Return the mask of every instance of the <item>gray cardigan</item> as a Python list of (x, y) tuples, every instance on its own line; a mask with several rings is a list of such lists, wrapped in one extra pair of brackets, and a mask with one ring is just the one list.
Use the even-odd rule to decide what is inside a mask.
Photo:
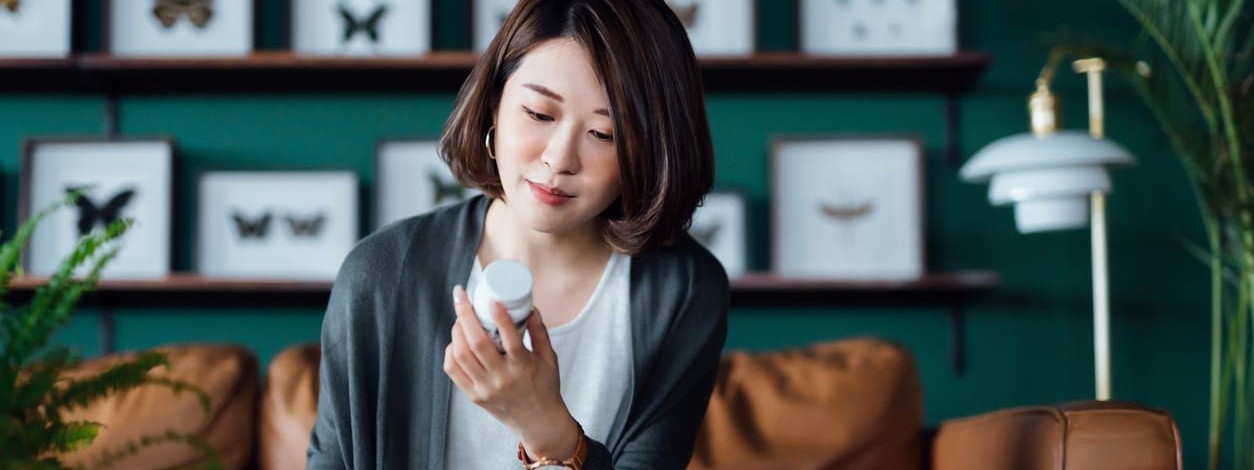
[[(322, 329), (318, 412), (308, 451), (308, 469), (342, 469), (457, 468), (456, 462), (445, 465), (444, 456), (452, 383), (442, 369), (443, 355), (455, 317), (451, 295), (454, 285), (466, 283), (482, 234), (488, 199), (481, 197), (399, 222), (363, 239), (346, 258), (334, 284)], [(606, 443), (591, 442), (586, 469), (685, 469), (711, 394), (725, 337), (729, 295), (727, 275), (715, 258), (686, 234), (676, 243), (633, 258), (630, 272), (633, 373), (632, 392), (616, 417)], [(501, 446), (514, 447), (517, 442), (501, 442)]]

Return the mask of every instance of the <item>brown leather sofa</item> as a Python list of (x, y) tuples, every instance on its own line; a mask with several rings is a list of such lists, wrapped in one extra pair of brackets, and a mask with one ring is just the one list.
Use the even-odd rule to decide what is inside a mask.
[[(1021, 470), (1180, 469), (1180, 438), (1172, 417), (1163, 411), (1122, 402), (1087, 402), (1009, 409), (944, 422), (934, 433), (923, 429), (922, 391), (911, 354), (893, 343), (872, 339), (850, 339), (767, 353), (726, 353), (689, 470), (786, 469)], [(166, 348), (175, 366), (168, 375), (199, 384), (213, 398), (213, 412), (205, 417), (191, 396), (174, 396), (164, 389), (142, 389), (118, 395), (91, 408), (74, 412), (74, 419), (92, 419), (108, 426), (94, 445), (69, 456), (68, 463), (90, 464), (103, 448), (114, 448), (137, 436), (174, 429), (197, 436), (218, 452), (225, 468), (296, 469), (304, 467), (304, 452), (316, 410), (319, 353), (316, 343), (289, 348), (274, 358), (264, 379), (259, 378), (255, 356), (244, 348), (215, 345), (185, 345)], [(139, 469), (199, 464), (200, 452), (182, 444), (161, 444), (146, 448), (113, 468)], [(86, 362), (81, 370), (100, 370), (112, 357)]]

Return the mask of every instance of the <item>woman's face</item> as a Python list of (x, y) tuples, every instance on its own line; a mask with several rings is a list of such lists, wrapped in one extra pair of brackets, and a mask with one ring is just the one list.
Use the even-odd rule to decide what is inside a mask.
[(555, 39), (540, 43), (524, 56), (519, 66), (505, 84), (495, 120), (494, 150), (505, 199), (519, 221), (537, 231), (558, 234), (586, 227), (618, 198), (620, 175), (614, 133), (605, 90), (595, 73), (589, 55), (583, 46), (570, 39)]

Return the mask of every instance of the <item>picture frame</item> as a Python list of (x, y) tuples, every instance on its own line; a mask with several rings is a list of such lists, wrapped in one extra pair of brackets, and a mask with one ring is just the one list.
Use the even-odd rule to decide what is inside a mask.
[(23, 269), (34, 276), (49, 276), (57, 270), (61, 261), (72, 252), (80, 235), (102, 229), (115, 220), (130, 218), (135, 222), (122, 237), (118, 255), (102, 272), (102, 279), (158, 279), (169, 275), (171, 263), (173, 180), (177, 151), (175, 141), (167, 138), (104, 139), (87, 137), (27, 138), (23, 143), (18, 210), (19, 225), (41, 210), (64, 201), (71, 189), (89, 187), (73, 209), (65, 208), (55, 211), (36, 228), (23, 258)]
[[(668, 4), (680, 19), (688, 33), (695, 54), (700, 57), (743, 56), (752, 54), (755, 49), (756, 2), (752, 0), (667, 0)], [(508, 15), (516, 4), (518, 0), (472, 0), (470, 10), (473, 51), (481, 53), (486, 50), (491, 41), (499, 31)]]
[(432, 0), (423, 0), (289, 0), (291, 47), (294, 54), (317, 56), (350, 56), (359, 57), (382, 56), (419, 56), (429, 53), (432, 48)]
[(448, 166), (440, 157), (437, 140), (408, 139), (381, 139), (376, 148), (376, 173), (374, 220), (375, 229), (412, 216), (426, 213), (448, 204), (453, 204), (481, 193), (477, 190), (465, 188), (458, 184)]
[(471, 44), (474, 52), (481, 53), (485, 51), (502, 26), (512, 9), (517, 4), (517, 0), (472, 0), (467, 2), (469, 15), (471, 19), (471, 26), (469, 30), (471, 34)]
[(694, 213), (689, 233), (718, 259), (723, 266), (729, 278), (734, 279), (742, 276), (748, 272), (748, 211), (747, 199), (743, 191), (728, 189), (719, 189), (709, 193)]
[(695, 54), (699, 57), (747, 56), (755, 52), (756, 1), (752, 0), (667, 0), (667, 3), (677, 15), (687, 32)]
[(260, 171), (242, 172), (214, 171), (200, 175), (197, 247), (197, 267), (202, 276), (217, 278), (304, 280), (326, 281), (334, 279), (344, 258), (358, 240), (358, 177), (351, 171)]
[(817, 55), (848, 56), (918, 56), (923, 57), (952, 56), (958, 52), (957, 27), (958, 14), (956, 0), (801, 0), (798, 7), (799, 43), (802, 52)]
[(865, 281), (901, 281), (917, 279), (924, 274), (924, 159), (921, 142), (911, 137), (805, 136), (783, 136), (774, 138), (771, 145), (772, 241), (772, 266), (778, 276), (789, 278)]
[(188, 2), (173, 0), (105, 0), (103, 12), (106, 51), (118, 57), (240, 57), (249, 56), (253, 52), (255, 7), (253, 0), (192, 0)]
[(0, 58), (68, 58), (71, 53), (71, 38), (73, 11), (71, 0), (0, 0)]

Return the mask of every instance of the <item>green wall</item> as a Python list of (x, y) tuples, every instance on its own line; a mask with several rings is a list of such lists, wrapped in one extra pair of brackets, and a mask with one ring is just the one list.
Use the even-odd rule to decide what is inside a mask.
[[(753, 226), (763, 226), (768, 220), (767, 143), (771, 135), (783, 133), (911, 134), (923, 138), (927, 151), (927, 251), (930, 270), (989, 269), (999, 272), (1004, 282), (998, 292), (979, 301), (967, 311), (968, 371), (958, 378), (949, 371), (944, 309), (757, 308), (732, 310), (728, 347), (766, 350), (849, 336), (872, 335), (896, 339), (914, 352), (923, 381), (928, 423), (1003, 407), (1090, 398), (1093, 394), (1091, 302), (1088, 232), (1082, 231), (1025, 236), (1015, 233), (1011, 210), (987, 205), (986, 186), (959, 183), (955, 168), (944, 161), (944, 102), (939, 96), (920, 94), (713, 94), (708, 101), (718, 160), (718, 184), (744, 189), (751, 199)], [(1186, 465), (1197, 468), (1204, 460), (1209, 356), (1207, 271), (1183, 252), (1179, 238), (1200, 239), (1200, 223), (1181, 171), (1149, 116), (1130, 92), (1114, 79), (1107, 91), (1108, 134), (1138, 155), (1140, 165), (1114, 174), (1115, 193), (1109, 203), (1115, 397), (1168, 409), (1176, 416), (1184, 437)], [(354, 169), (367, 189), (373, 185), (372, 150), (378, 138), (402, 135), (437, 136), (454, 97), (451, 91), (426, 95), (230, 95), (126, 96), (120, 103), (120, 131), (127, 135), (171, 135), (182, 149), (176, 208), (176, 270), (191, 270), (190, 238), (196, 176), (206, 170), (263, 169)], [(1026, 130), (1025, 99), (1046, 55), (1044, 36), (1060, 29), (1126, 46), (1139, 31), (1114, 0), (1061, 0), (1050, 2), (963, 0), (960, 7), (962, 47), (993, 53), (995, 61), (976, 90), (961, 100), (960, 150), (964, 158), (998, 137)], [(316, 309), (209, 309), (171, 305), (154, 308), (120, 308), (116, 313), (117, 347), (127, 350), (183, 341), (237, 342), (252, 347), (265, 362), (283, 347), (318, 337), (322, 312)], [(4, 229), (14, 226), (20, 140), (27, 135), (102, 133), (104, 101), (99, 95), (0, 95), (0, 162)], [(793, 50), (794, 2), (759, 1), (759, 44), (763, 50)], [(436, 47), (464, 48), (466, 17), (459, 1), (437, 0)], [(1083, 79), (1061, 72), (1055, 89), (1064, 95), (1064, 122), (1071, 128), (1085, 127)], [(59, 337), (93, 355), (99, 348), (96, 313), (85, 309)], [(267, 49), (286, 46), (282, 2), (265, 2), (259, 43)], [(754, 268), (766, 269), (769, 234), (761, 228), (752, 233)], [(80, 29), (87, 50), (99, 49), (99, 28), (92, 19)], [(93, 1), (87, 13), (99, 14)]]

